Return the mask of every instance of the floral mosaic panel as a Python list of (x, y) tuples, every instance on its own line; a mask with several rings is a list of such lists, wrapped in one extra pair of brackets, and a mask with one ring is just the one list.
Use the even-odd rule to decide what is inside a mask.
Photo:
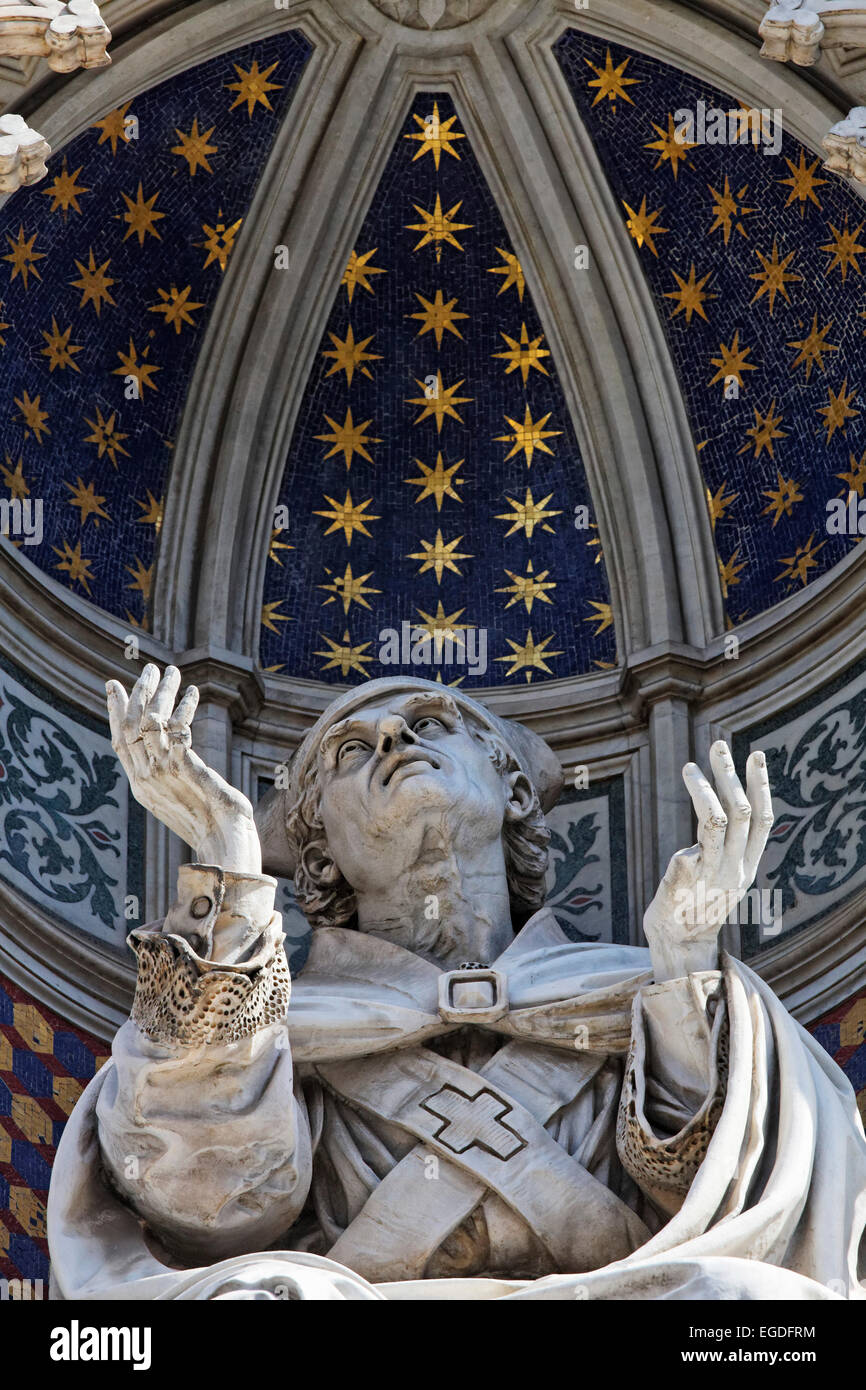
[(122, 950), (127, 932), (138, 921), (142, 894), (142, 855), (143, 813), (133, 800), (111, 745), (108, 727), (70, 716), (22, 673), (0, 661), (0, 878), (71, 930), (80, 930)]
[(776, 820), (758, 876), (757, 888), (778, 894), (774, 922), (747, 922), (742, 926), (744, 956), (748, 957), (812, 925), (866, 886), (866, 665), (860, 664), (817, 692), (794, 711), (769, 719), (734, 738), (734, 753), (739, 766), (754, 747), (766, 752)]

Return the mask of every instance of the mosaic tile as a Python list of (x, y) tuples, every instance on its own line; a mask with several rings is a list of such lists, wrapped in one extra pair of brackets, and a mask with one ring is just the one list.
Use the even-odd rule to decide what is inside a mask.
[[(264, 596), (260, 657), (265, 667), (342, 685), (405, 671), (475, 687), (551, 680), (609, 666), (617, 660), (609, 589), (583, 464), (557, 371), (528, 283), (454, 105), (446, 94), (423, 94), (413, 101), (360, 231), (322, 339), (294, 430), (279, 498), (288, 523), (272, 537)], [(427, 632), (429, 648), (388, 647), (387, 632), (402, 634), (404, 624)], [(479, 642), (482, 631), (487, 645), (483, 671)]]
[(0, 974), (0, 1278), (41, 1279), (47, 1297), (48, 1257), (45, 1216), (51, 1165), (72, 1104), (107, 1056), (109, 1046), (66, 1022)]
[(795, 706), (735, 735), (733, 745), (734, 758), (741, 767), (753, 748), (765, 751), (776, 819), (756, 879), (757, 890), (770, 894), (764, 923), (749, 920), (742, 925), (742, 951), (747, 958), (805, 930), (865, 889), (866, 874), (866, 662), (838, 673), (835, 679)]
[[(823, 170), (821, 156), (801, 145), (782, 127), (777, 155), (772, 112), (766, 124), (725, 121), (726, 133), (746, 136), (744, 144), (676, 143), (677, 129), (684, 137), (722, 133), (707, 113), (742, 109), (741, 97), (719, 91), (658, 60), (572, 29), (557, 42), (556, 54), (583, 123), (595, 147), (657, 307), (678, 377), (703, 475), (729, 622), (734, 625), (797, 592), (847, 555), (858, 536), (827, 533), (827, 501), (833, 497), (866, 496), (866, 418), (863, 272), (866, 241), (863, 201), (846, 182)], [(688, 110), (695, 114), (692, 129), (681, 115)]]
[[(82, 931), (123, 952), (126, 935), (143, 912), (143, 811), (133, 799), (111, 745), (108, 726), (84, 717), (57, 700), (18, 668), (0, 657), (0, 878), (69, 930)], [(15, 1024), (36, 1054), (40, 1049), (39, 1037), (22, 1017)], [(31, 1027), (44, 1026), (37, 1011)]]
[(0, 211), (0, 498), (43, 502), (40, 543), (21, 542), (23, 553), (54, 579), (121, 618), (146, 627), (153, 565), (174, 443), (203, 336), (259, 178), (311, 50), (306, 38), (292, 30), (215, 58), (160, 84), (104, 116), (50, 159), (48, 179), (13, 195)]

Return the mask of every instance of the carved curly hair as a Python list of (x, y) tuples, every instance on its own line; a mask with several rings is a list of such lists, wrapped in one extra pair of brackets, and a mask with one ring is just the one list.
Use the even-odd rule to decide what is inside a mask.
[[(356, 913), (355, 893), (331, 856), (321, 813), (321, 789), (315, 761), (306, 773), (298, 798), (287, 812), (285, 825), (288, 839), (296, 857), (295, 888), (297, 899), (312, 926), (340, 926), (351, 922)], [(543, 905), (546, 896), (545, 883), (550, 835), (535, 788), (526, 813), (504, 821), (503, 843), (511, 908), (515, 929)], [(487, 747), (493, 765), (501, 775), (522, 771), (510, 750), (492, 732), (473, 729), (472, 734)]]

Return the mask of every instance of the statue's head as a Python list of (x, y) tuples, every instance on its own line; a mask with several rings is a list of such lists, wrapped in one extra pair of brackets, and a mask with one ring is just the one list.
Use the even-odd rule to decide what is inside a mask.
[(337, 697), (306, 736), (292, 762), (287, 789), (269, 794), (256, 812), (266, 870), (294, 877), (297, 898), (313, 926), (345, 925), (355, 916), (357, 896), (380, 893), (398, 876), (453, 848), (476, 856), (500, 847), (515, 926), (543, 904), (548, 838), (543, 812), (554, 804), (563, 780), (557, 758), (544, 742), (525, 726), (498, 718), (464, 692), (421, 679), (393, 677), (369, 682)]

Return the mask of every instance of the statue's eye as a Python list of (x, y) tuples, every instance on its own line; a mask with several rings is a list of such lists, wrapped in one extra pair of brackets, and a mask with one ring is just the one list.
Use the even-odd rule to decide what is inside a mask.
[(369, 746), (364, 742), (360, 740), (348, 740), (341, 745), (338, 751), (337, 758), (338, 763), (343, 763), (349, 760), (356, 760), (357, 758), (370, 751)]
[(431, 716), (420, 718), (413, 726), (413, 731), (417, 733), (434, 733), (444, 729), (445, 727), (441, 720)]

